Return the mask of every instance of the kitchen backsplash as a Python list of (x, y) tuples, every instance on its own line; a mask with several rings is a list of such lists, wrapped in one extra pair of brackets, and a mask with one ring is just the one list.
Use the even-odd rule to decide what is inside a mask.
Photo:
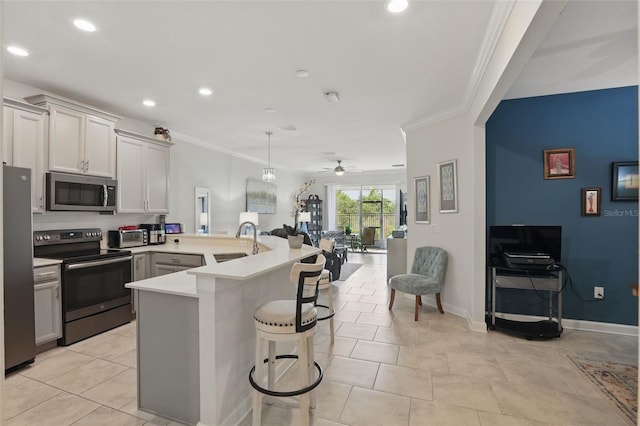
[(45, 214), (33, 214), (33, 231), (58, 229), (79, 228), (89, 228), (100, 227), (105, 236), (108, 230), (114, 230), (123, 225), (138, 225), (142, 223), (157, 223), (159, 220), (159, 215), (152, 214), (146, 215), (122, 214), (108, 215), (89, 212), (46, 212)]

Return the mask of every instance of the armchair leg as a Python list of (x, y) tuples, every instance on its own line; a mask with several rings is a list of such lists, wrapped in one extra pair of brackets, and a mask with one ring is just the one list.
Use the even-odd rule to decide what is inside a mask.
[(443, 308), (442, 307), (440, 293), (436, 293), (436, 300), (438, 309), (441, 314), (444, 314)]
[(415, 303), (415, 315), (414, 320), (417, 321), (418, 321), (419, 308), (420, 304), (420, 296), (416, 296)]
[(390, 299), (389, 310), (391, 310), (394, 302), (395, 294), (395, 289), (391, 289)]
[(419, 303), (419, 305), (422, 306), (422, 300), (420, 295), (417, 296)]

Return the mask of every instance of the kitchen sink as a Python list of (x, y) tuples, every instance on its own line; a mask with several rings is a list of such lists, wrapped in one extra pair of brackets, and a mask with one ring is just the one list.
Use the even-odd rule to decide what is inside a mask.
[(236, 259), (248, 256), (248, 254), (243, 252), (239, 252), (235, 253), (224, 253), (214, 254), (213, 256), (217, 263), (219, 263)]

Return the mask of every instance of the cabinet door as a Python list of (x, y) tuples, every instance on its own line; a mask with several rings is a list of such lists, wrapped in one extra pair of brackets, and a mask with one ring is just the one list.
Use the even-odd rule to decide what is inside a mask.
[(85, 129), (85, 114), (65, 108), (51, 105), (50, 110), (49, 143), (49, 170), (74, 173), (84, 173), (84, 154), (83, 150)]
[(85, 173), (92, 175), (101, 176), (112, 178), (115, 176), (115, 165), (116, 143), (114, 129), (116, 125), (111, 121), (92, 116), (87, 116), (85, 124), (84, 163), (85, 169)]
[(147, 211), (151, 213), (168, 213), (169, 209), (168, 195), (169, 191), (169, 148), (167, 147), (150, 144), (147, 147), (147, 153), (145, 157), (146, 163)]
[(41, 213), (44, 209), (44, 145), (46, 122), (46, 116), (41, 114), (15, 109), (13, 112), (12, 126), (13, 136), (12, 140), (8, 139), (5, 140), (7, 144), (12, 143), (12, 162), (13, 166), (30, 168), (32, 171), (32, 211), (35, 213)]
[(36, 345), (52, 341), (62, 337), (60, 286), (60, 282), (56, 280), (34, 285), (35, 329)]
[(141, 213), (145, 212), (146, 201), (144, 159), (146, 150), (144, 142), (134, 139), (126, 137), (117, 137), (117, 158), (118, 200), (117, 204), (119, 213)]
[(135, 254), (133, 257), (134, 266), (133, 264), (133, 281), (137, 281), (142, 280), (147, 278), (147, 256), (145, 252), (140, 254)]
[[(178, 271), (178, 267), (171, 265), (155, 264), (154, 270), (154, 277), (159, 276), (170, 274)], [(188, 269), (190, 268), (185, 268)]]

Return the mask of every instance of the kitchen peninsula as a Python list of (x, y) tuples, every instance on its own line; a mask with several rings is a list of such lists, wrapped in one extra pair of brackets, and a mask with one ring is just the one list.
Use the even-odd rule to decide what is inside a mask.
[[(272, 300), (294, 298), (295, 292), (289, 277), (291, 265), (297, 261), (318, 253), (319, 249), (306, 245), (299, 249), (290, 249), (287, 240), (272, 236), (258, 237), (259, 253), (251, 256), (252, 239), (220, 236), (181, 236), (178, 244), (171, 240), (162, 246), (131, 249), (168, 253), (204, 255), (206, 266), (126, 284), (136, 292), (138, 367), (138, 404), (141, 409), (183, 422), (205, 426), (239, 423), (251, 408), (251, 388), (248, 381), (248, 373), (254, 362), (255, 345), (254, 310), (262, 304)], [(245, 255), (219, 264), (221, 254)]]

